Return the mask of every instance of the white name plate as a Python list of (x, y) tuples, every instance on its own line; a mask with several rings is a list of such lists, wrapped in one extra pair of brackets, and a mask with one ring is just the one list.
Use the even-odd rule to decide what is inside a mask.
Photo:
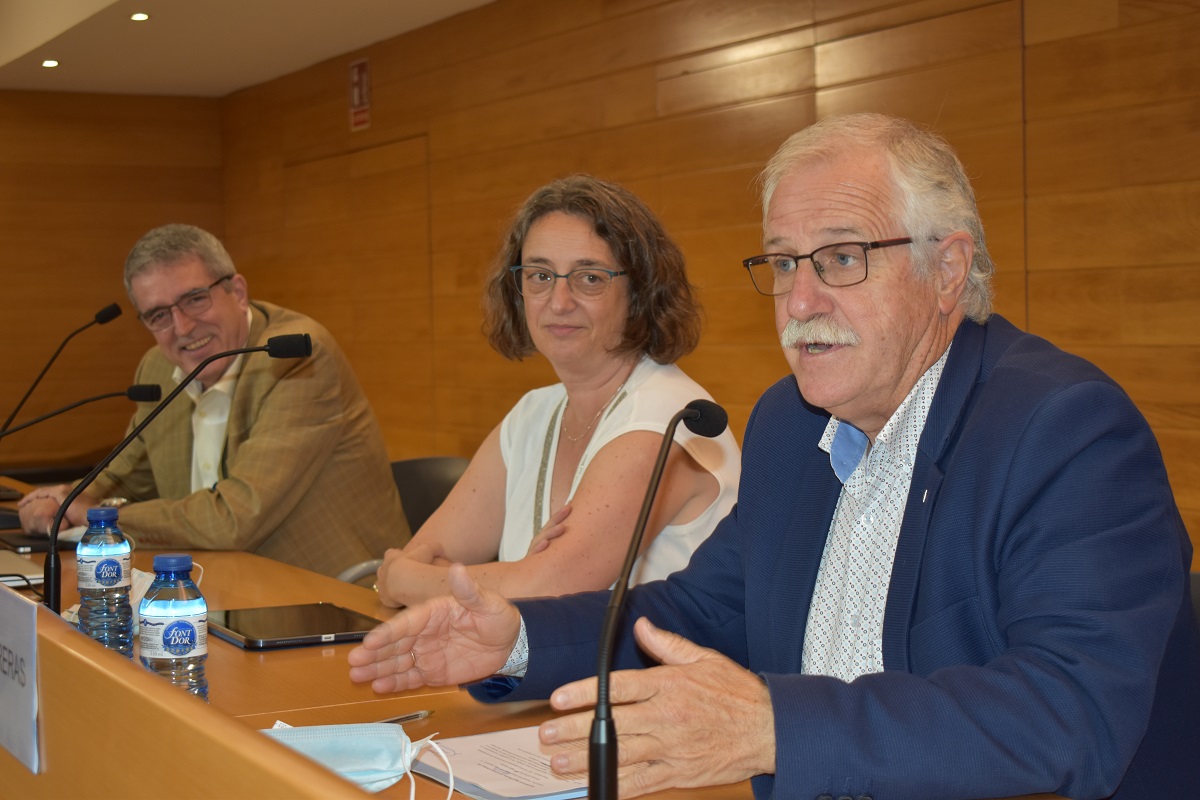
[(37, 650), (36, 627), (37, 604), (11, 589), (0, 587), (0, 744), (35, 774), (40, 772), (37, 729)]

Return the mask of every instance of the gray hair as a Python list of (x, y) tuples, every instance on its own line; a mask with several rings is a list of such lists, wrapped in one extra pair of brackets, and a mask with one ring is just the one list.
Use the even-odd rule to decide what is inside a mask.
[(968, 318), (983, 323), (992, 312), (994, 264), (987, 249), (973, 189), (962, 165), (952, 148), (943, 138), (906, 120), (872, 112), (826, 118), (789, 137), (771, 158), (759, 176), (764, 220), (773, 194), (781, 180), (793, 171), (840, 154), (848, 144), (884, 148), (893, 181), (899, 192), (899, 208), (894, 210), (914, 243), (914, 263), (919, 273), (927, 275), (936, 255), (936, 241), (958, 230), (967, 231), (974, 242), (974, 256), (959, 304)]
[(236, 270), (231, 258), (222, 243), (214, 235), (196, 226), (183, 224), (168, 224), (149, 231), (136, 243), (125, 261), (124, 280), (126, 290), (132, 300), (131, 286), (134, 278), (148, 269), (158, 266), (170, 266), (193, 255), (204, 264), (213, 280), (234, 275)]

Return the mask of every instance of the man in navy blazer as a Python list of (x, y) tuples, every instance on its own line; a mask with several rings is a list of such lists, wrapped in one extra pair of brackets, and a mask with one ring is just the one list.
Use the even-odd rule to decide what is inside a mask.
[[(776, 326), (793, 375), (767, 390), (746, 427), (739, 503), (680, 573), (631, 590), (627, 634), (619, 641), (612, 687), (623, 798), (663, 788), (729, 783), (751, 777), (756, 797), (932, 800), (1054, 792), (1074, 798), (1185, 797), (1200, 791), (1200, 636), (1191, 609), (1187, 573), (1192, 553), (1153, 434), (1128, 396), (1098, 369), (991, 314), (990, 261), (970, 184), (946, 142), (904, 121), (875, 114), (825, 119), (788, 140), (764, 170), (764, 255), (745, 260), (758, 291), (775, 297)], [(351, 676), (385, 692), (496, 676), (471, 689), (480, 698), (548, 698), (560, 710), (582, 710), (595, 701), (595, 653), (607, 592), (508, 604), (454, 570), (451, 595), (408, 610), (369, 635), (351, 655)], [(542, 724), (546, 743), (587, 739), (592, 714), (580, 711)], [(558, 771), (586, 770), (586, 748), (554, 757)]]

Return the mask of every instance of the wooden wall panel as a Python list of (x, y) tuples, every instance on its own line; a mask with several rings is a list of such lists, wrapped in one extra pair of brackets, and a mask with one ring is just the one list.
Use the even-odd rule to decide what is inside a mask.
[(823, 86), (842, 84), (921, 69), (947, 62), (1020, 47), (1020, 3), (1016, 0), (1004, 3), (988, 5), (954, 14), (921, 20), (899, 28), (876, 30), (851, 37), (819, 42), (816, 48), (818, 83)]
[[(868, 109), (905, 116), (933, 127), (945, 135), (987, 127), (1000, 121), (1019, 126), (1021, 118), (1021, 61), (1019, 48), (933, 65), (918, 71), (889, 75), (866, 82), (823, 87), (818, 96), (818, 109), (822, 117)], [(968, 93), (961, 91), (963, 81), (974, 81), (978, 89)], [(1022, 171), (1016, 170), (1012, 180), (1020, 181)], [(992, 155), (1005, 154), (1002, 149)], [(1014, 155), (1020, 155), (1019, 145)]]
[(1119, 23), (1120, 0), (1043, 0), (1039, 2), (1026, 4), (1024, 29), (1026, 44), (1031, 45), (1054, 40), (1070, 38), (1115, 28)]
[(825, 41), (902, 26), (913, 22), (947, 16), (959, 11), (995, 4), (996, 0), (910, 0), (898, 3), (888, 0), (813, 0), (814, 13), (820, 38)]
[(549, 179), (572, 172), (588, 172), (627, 183), (660, 175), (710, 170), (721, 166), (748, 163), (760, 165), (790, 132), (811, 118), (811, 98), (788, 96), (754, 104), (708, 111), (685, 117), (669, 117), (642, 124), (519, 145), (500, 151), (485, 151), (432, 163), (432, 202), (435, 207), (486, 198), (508, 198), (511, 209), (532, 190)]
[(1194, 322), (1200, 309), (1200, 265), (1195, 246), (1200, 228), (1200, 64), (1194, 56), (1200, 46), (1200, 2), (1159, 3), (1148, 0), (1103, 0), (1091, 3), (1062, 0), (1046, 4), (1026, 4), (1025, 90), (1027, 182), (1027, 249), (1029, 329), (1094, 361), (1121, 383), (1146, 415), (1160, 441), (1172, 485), (1194, 541), (1200, 544), (1200, 461), (1195, 456), (1200, 427), (1200, 337)]
[[(815, 86), (811, 31), (804, 31), (771, 38), (767, 41), (786, 50), (761, 55), (738, 55), (752, 49), (746, 46), (735, 46), (701, 56), (669, 62), (658, 69), (658, 112), (665, 115), (693, 112), (703, 109), (812, 90)], [(760, 41), (752, 47), (755, 52), (762, 50)], [(713, 64), (719, 54), (721, 63)]]
[[(73, 338), (23, 409), (16, 424), (77, 400), (127, 388), (139, 357), (154, 341), (135, 317), (122, 285), (123, 262), (132, 244), (150, 227), (182, 219), (196, 220), (220, 233), (222, 224), (219, 113), (217, 101), (167, 98), (135, 98), (0, 91), (0, 273), (4, 280), (4, 368), (0, 372), (0, 421), (7, 417), (64, 337), (92, 319), (97, 310), (118, 301), (124, 314), (106, 326), (95, 326)], [(127, 400), (113, 399), (85, 406), (0, 442), (0, 469), (58, 463), (83, 463), (107, 451), (121, 436), (133, 410)]]
[(1027, 127), (1029, 170), (1029, 191), (1031, 195), (1109, 188), (1132, 185), (1200, 181), (1200, 160), (1194, 156), (1200, 151), (1200, 101), (1194, 97), (1178, 101), (1033, 121)]
[[(530, 39), (523, 34), (524, 20), (511, 19), (507, 26), (515, 29), (511, 48), (487, 47), (464, 69), (453, 69), (447, 89), (457, 107), (472, 106), (549, 87), (575, 83), (609, 73), (769, 35), (812, 21), (805, 4), (786, 0), (760, 0), (740, 4), (725, 0), (674, 0), (624, 14), (613, 14), (559, 33), (551, 41)], [(461, 15), (465, 24), (470, 14)]]
[(569, 85), (434, 116), (430, 121), (430, 137), (433, 147), (432, 158), (439, 160), (500, 150), (515, 146), (574, 136), (617, 126), (649, 121), (655, 119), (655, 98), (652, 71), (648, 66)]
[(1101, 266), (1120, 268), (1194, 263), (1196, 259), (1195, 235), (1200, 234), (1200, 180), (1125, 187), (1095, 192), (1063, 193), (1029, 198), (1029, 270), (1034, 271), (1046, 269), (1086, 269)]
[[(374, 405), (394, 459), (429, 452), (434, 446), (432, 313), (429, 261), (428, 150), (425, 138), (407, 139), (294, 164), (271, 157), (289, 146), (286, 125), (275, 130), (276, 139), (236, 139), (246, 161), (227, 164), (229, 207), (256, 207), (255, 218), (271, 227), (239, 226), (229, 243), (250, 283), (252, 294), (310, 314), (332, 332), (356, 368), (359, 380)], [(261, 241), (271, 241), (269, 255), (254, 247)], [(274, 176), (263, 183), (254, 179), (265, 172)]]
[[(1028, 75), (1026, 90), (1027, 118), (1031, 120), (1066, 116), (1104, 109), (1128, 108), (1195, 97), (1200, 83), (1200, 59), (1195, 58), (1196, 43), (1200, 35), (1200, 8), (1193, 7), (1191, 13), (1121, 27), (1114, 30), (1028, 47), (1026, 52)], [(1140, 5), (1136, 1), (1121, 5)]]

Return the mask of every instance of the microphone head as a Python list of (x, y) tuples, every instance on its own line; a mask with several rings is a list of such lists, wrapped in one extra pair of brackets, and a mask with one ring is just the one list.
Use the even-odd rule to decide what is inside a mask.
[(120, 316), (123, 311), (117, 303), (112, 303), (96, 313), (94, 319), (97, 324), (106, 324)]
[(683, 421), (686, 427), (695, 434), (709, 438), (713, 438), (724, 432), (728, 424), (728, 415), (724, 408), (712, 401), (704, 399), (696, 399), (687, 404), (686, 408), (697, 413), (684, 417)]
[(275, 336), (268, 339), (266, 347), (267, 354), (272, 358), (301, 358), (310, 356), (312, 352), (311, 336), (305, 332), (304, 334), (291, 334)]
[(127, 398), (136, 402), (157, 402), (161, 399), (162, 393), (161, 386), (156, 384), (137, 384), (129, 387), (126, 391)]

